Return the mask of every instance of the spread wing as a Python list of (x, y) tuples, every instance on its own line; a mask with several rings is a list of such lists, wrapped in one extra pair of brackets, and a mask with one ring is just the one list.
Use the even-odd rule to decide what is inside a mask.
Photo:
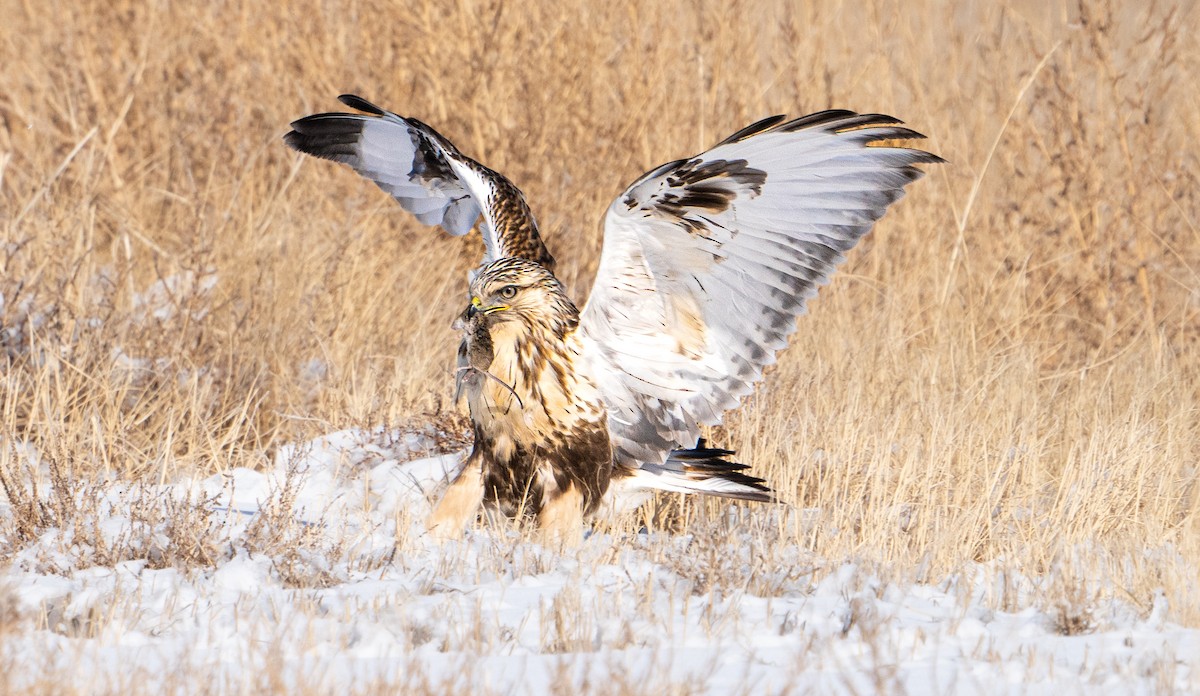
[(778, 115), (745, 128), (702, 155), (661, 165), (632, 184), (607, 210), (602, 258), (579, 328), (609, 411), (609, 425), (619, 463), (632, 467), (662, 464), (670, 449), (696, 441), (699, 426), (715, 424), (745, 396), (786, 343), (806, 302), (830, 277), (844, 256), (903, 193), (903, 188), (924, 174), (914, 164), (943, 161), (922, 150), (884, 146), (880, 142), (923, 138), (890, 116), (827, 111), (786, 122)]
[(355, 95), (341, 95), (339, 101), (365, 114), (327, 113), (311, 115), (293, 122), (284, 140), (288, 146), (303, 153), (344, 163), (374, 182), (426, 225), (438, 225), (452, 235), (466, 235), (482, 216), (480, 228), (485, 244), (484, 263), (510, 256), (529, 258), (553, 269), (553, 259), (543, 246), (535, 221), (521, 192), (507, 178), (460, 153), (452, 143), (421, 121), (388, 112)]

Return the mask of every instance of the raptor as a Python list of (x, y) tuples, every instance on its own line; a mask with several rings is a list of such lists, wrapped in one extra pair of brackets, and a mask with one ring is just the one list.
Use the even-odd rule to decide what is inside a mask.
[(294, 121), (284, 142), (298, 151), (347, 164), (376, 183), (424, 223), (461, 237), (477, 226), (486, 246), (482, 265), (471, 274), (468, 305), (456, 322), (463, 335), (458, 354), (457, 390), (467, 397), (475, 441), (470, 457), (431, 515), (429, 529), (442, 536), (457, 536), (482, 506), (506, 516), (533, 517), (546, 531), (569, 538), (579, 535), (584, 518), (605, 507), (633, 504), (655, 489), (756, 501), (771, 501), (771, 490), (725, 450), (709, 448), (697, 440), (701, 426), (716, 424), (751, 391), (796, 328), (796, 319), (852, 248), (922, 172), (917, 165), (943, 160), (902, 142), (923, 137), (889, 116), (832, 109), (791, 120), (775, 115), (743, 128), (704, 153), (663, 164), (638, 178), (610, 204), (605, 218), (603, 248), (591, 294), (580, 311), (554, 274), (554, 263), (523, 194), (507, 178), (461, 153), (450, 141), (417, 119), (398, 116), (350, 94), (339, 101), (362, 113), (321, 113)]

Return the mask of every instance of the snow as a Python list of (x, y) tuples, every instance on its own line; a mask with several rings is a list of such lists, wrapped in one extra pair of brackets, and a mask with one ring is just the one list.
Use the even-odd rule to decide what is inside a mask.
[(207, 314), (206, 303), (196, 302), (196, 298), (201, 298), (211, 292), (219, 280), (215, 270), (208, 269), (199, 274), (191, 270), (161, 278), (144, 291), (135, 295), (132, 302), (137, 316), (141, 321), (151, 317), (160, 321), (165, 321), (174, 317), (183, 306), (190, 304), (195, 306), (188, 312), (193, 320), (199, 321)]
[[(354, 691), (521, 693), (565, 692), (832, 693), (1152, 693), (1200, 690), (1200, 630), (1175, 625), (1161, 592), (1149, 612), (1115, 601), (1094, 608), (1079, 635), (1061, 635), (1058, 618), (1033, 607), (1010, 612), (994, 609), (995, 587), (1035, 584), (1038, 578), (1014, 578), (997, 564), (979, 565), (934, 585), (880, 579), (867, 567), (815, 558), (800, 546), (786, 546), (767, 561), (756, 557), (751, 536), (771, 529), (765, 507), (712, 522), (724, 535), (593, 534), (576, 550), (551, 550), (509, 529), (475, 528), (458, 541), (437, 544), (422, 532), (432, 501), (463, 460), (463, 453), (435, 454), (435, 433), (347, 430), (281, 449), (269, 471), (238, 469), (200, 480), (145, 487), (106, 481), (91, 518), (82, 514), (23, 547), (0, 577), (0, 606), (9, 601), (16, 621), (0, 630), (0, 664), (25, 666), (5, 675), (7, 691), (24, 691), (51, 674), (62, 691), (183, 692)], [(170, 563), (184, 551), (166, 513), (148, 524), (146, 510), (179, 509), (191, 505), (212, 560)], [(126, 542), (128, 558), (89, 563)], [(0, 521), (15, 514), (4, 500)], [(14, 446), (29, 462), (37, 453)]]

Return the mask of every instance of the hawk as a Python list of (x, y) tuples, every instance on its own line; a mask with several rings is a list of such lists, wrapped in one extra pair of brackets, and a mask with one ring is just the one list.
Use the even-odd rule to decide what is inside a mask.
[(284, 142), (297, 151), (347, 164), (380, 186), (422, 222), (460, 237), (477, 225), (486, 247), (482, 265), (471, 274), (469, 304), (455, 323), (464, 332), (458, 355), (457, 389), (467, 397), (475, 440), (472, 454), (430, 517), (430, 529), (443, 536), (458, 536), (481, 507), (510, 516), (531, 516), (549, 533), (578, 537), (584, 519), (607, 504), (636, 503), (655, 489), (756, 501), (773, 500), (764, 480), (744, 473), (746, 466), (729, 460), (730, 450), (707, 448), (697, 439), (702, 425), (714, 425), (750, 391), (794, 331), (797, 317), (855, 244), (923, 172), (915, 165), (943, 161), (934, 154), (896, 144), (924, 137), (889, 116), (832, 109), (791, 120), (775, 115), (743, 128), (704, 153), (664, 164), (639, 177), (609, 205), (596, 280), (581, 311), (553, 273), (554, 265), (524, 196), (507, 178), (461, 153), (451, 142), (421, 121), (388, 112), (354, 95), (342, 95), (340, 102), (362, 113), (321, 113), (294, 121)]

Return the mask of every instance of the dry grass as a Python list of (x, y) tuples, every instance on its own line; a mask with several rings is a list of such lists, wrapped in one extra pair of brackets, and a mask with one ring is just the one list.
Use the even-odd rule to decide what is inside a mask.
[[(914, 580), (944, 577), (971, 561), (998, 562), (1034, 575), (1068, 564), (1078, 577), (1103, 578), (1105, 592), (1148, 606), (1157, 588), (1167, 591), (1174, 621), (1200, 624), (1200, 602), (1186, 558), (1200, 558), (1200, 183), (1198, 95), (1200, 15), (1189, 4), (1021, 3), (954, 9), (942, 3), (825, 2), (804, 10), (747, 3), (522, 5), (474, 0), (402, 8), (383, 2), (182, 5), (163, 2), (0, 2), (0, 230), (0, 444), (7, 497), (41, 526), (68, 514), (17, 494), (34, 477), (8, 451), (8, 443), (27, 441), (56, 462), (51, 472), (80, 486), (100, 475), (148, 483), (262, 464), (280, 444), (339, 427), (396, 424), (416, 413), (451, 413), (452, 319), (481, 246), (430, 232), (352, 173), (293, 155), (279, 141), (291, 118), (335, 107), (334, 95), (350, 90), (433, 124), (467, 152), (506, 173), (528, 193), (568, 286), (582, 300), (596, 266), (602, 210), (624, 185), (652, 165), (699, 150), (759, 116), (838, 107), (895, 114), (930, 136), (927, 147), (947, 158), (879, 225), (817, 302), (776, 369), (719, 436), (776, 485), (785, 500), (820, 512), (765, 534), (768, 560), (796, 538), (818, 558), (867, 560)], [(178, 563), (204, 563), (201, 535)], [(687, 566), (709, 587), (703, 552)], [(1044, 605), (1071, 599), (1062, 587), (1045, 590)], [(31, 529), (5, 537), (10, 552)]]

